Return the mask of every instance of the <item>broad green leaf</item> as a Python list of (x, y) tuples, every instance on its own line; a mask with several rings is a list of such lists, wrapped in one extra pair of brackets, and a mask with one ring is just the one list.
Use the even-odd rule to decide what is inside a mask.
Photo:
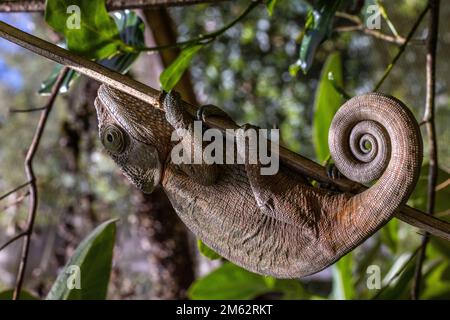
[(220, 258), (222, 257), (213, 250), (206, 245), (199, 239), (197, 241), (197, 245), (199, 250), (201, 254), (208, 258), (212, 260), (215, 260)]
[(266, 5), (266, 6), (269, 16), (272, 16), (275, 6), (277, 2), (277, 0), (267, 0)]
[(332, 298), (338, 300), (348, 300), (353, 298), (355, 293), (354, 283), (352, 271), (353, 265), (353, 258), (352, 253), (348, 253), (332, 266), (333, 277), (332, 282), (333, 287), (331, 295)]
[(204, 277), (199, 279), (193, 283), (188, 292), (189, 298), (197, 300), (201, 299), (216, 300), (223, 299), (240, 300), (251, 299), (270, 291), (263, 277), (245, 270), (231, 263), (227, 262)]
[(319, 46), (327, 37), (330, 31), (334, 16), (342, 0), (331, 1), (325, 0), (320, 0), (315, 7), (310, 9), (307, 16), (303, 34), (302, 33), (299, 57), (298, 61), (290, 68), (291, 73), (293, 73), (300, 68), (305, 74), (310, 69), (316, 52)]
[[(84, 239), (77, 248), (67, 264), (58, 277), (52, 287), (46, 299), (51, 300), (101, 300), (106, 298), (107, 290), (111, 269), (116, 229), (116, 219), (112, 219), (101, 224)], [(79, 280), (80, 288), (76, 289), (77, 280)]]
[(336, 52), (331, 54), (327, 59), (323, 67), (318, 87), (316, 91), (314, 107), (313, 134), (313, 141), (317, 158), (319, 162), (324, 162), (329, 156), (328, 137), (328, 133), (333, 117), (343, 102), (343, 99), (338, 91), (336, 91), (335, 87), (329, 80), (329, 74), (332, 73), (335, 83), (343, 87), (343, 81), (342, 64), (340, 54)]
[[(23, 290), (22, 289), (20, 296), (20, 300), (38, 300), (40, 299), (27, 291)], [(13, 294), (14, 290), (12, 289), (1, 292), (0, 293), (0, 300), (12, 300), (13, 298)]]
[(126, 51), (131, 49), (121, 40), (118, 30), (114, 21), (109, 15), (105, 7), (105, 0), (94, 1), (90, 0), (46, 0), (45, 21), (56, 31), (61, 33), (65, 36), (69, 50), (89, 58), (101, 59), (113, 56), (120, 51)]
[[(145, 45), (144, 36), (144, 30), (145, 26), (142, 20), (132, 11), (118, 11), (113, 14), (114, 20), (120, 33), (120, 36), (123, 42), (132, 47), (141, 47)], [(139, 52), (128, 52), (124, 53), (120, 53), (110, 58), (108, 58), (97, 60), (98, 63), (112, 70), (125, 74), (139, 55)], [(62, 66), (57, 63), (51, 74), (41, 85), (39, 92), (42, 95), (49, 95), (55, 83)], [(71, 85), (78, 77), (78, 73), (72, 70), (70, 70), (66, 77), (60, 90), (60, 94), (67, 92)], [(65, 43), (61, 45), (66, 48), (66, 44)]]
[(167, 92), (173, 89), (180, 79), (185, 71), (189, 66), (193, 57), (204, 45), (196, 44), (187, 47), (184, 49), (182, 51), (175, 61), (169, 66), (161, 73), (160, 78), (161, 87)]

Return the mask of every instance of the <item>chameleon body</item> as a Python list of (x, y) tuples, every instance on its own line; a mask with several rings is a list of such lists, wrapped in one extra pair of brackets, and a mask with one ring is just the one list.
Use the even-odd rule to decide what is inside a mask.
[[(338, 169), (350, 179), (365, 182), (381, 177), (372, 187), (357, 195), (338, 193), (311, 186), (306, 178), (282, 166), (276, 175), (261, 176), (259, 164), (208, 165), (202, 164), (178, 166), (172, 163), (170, 153), (174, 145), (170, 138), (173, 131), (192, 133), (193, 119), (186, 113), (177, 95), (169, 94), (164, 97), (164, 112), (134, 98), (103, 85), (100, 89), (96, 100), (100, 137), (107, 151), (129, 178), (145, 192), (150, 192), (159, 185), (163, 187), (178, 215), (194, 234), (223, 257), (253, 272), (283, 278), (301, 277), (320, 271), (360, 244), (388, 221), (396, 208), (405, 203), (417, 180), (422, 157), (422, 142), (418, 125), (408, 108), (394, 98), (374, 93), (355, 97), (343, 105), (333, 120), (329, 136), (330, 151)], [(210, 107), (211, 114), (220, 115), (219, 110)]]

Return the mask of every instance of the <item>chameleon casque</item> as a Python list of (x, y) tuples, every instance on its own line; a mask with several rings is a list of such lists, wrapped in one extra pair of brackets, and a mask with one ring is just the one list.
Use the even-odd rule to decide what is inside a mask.
[[(307, 178), (282, 166), (276, 175), (260, 175), (260, 164), (212, 164), (174, 165), (169, 154), (175, 143), (171, 141), (172, 130), (192, 132), (193, 117), (186, 112), (177, 93), (170, 93), (160, 96), (165, 112), (115, 89), (102, 84), (95, 102), (99, 123), (100, 139), (109, 154), (133, 183), (147, 194), (161, 185), (179, 216), (194, 234), (223, 257), (253, 272), (283, 278), (301, 277), (320, 271), (360, 244), (388, 221), (398, 207), (406, 202), (418, 178), (422, 157), (422, 142), (419, 127), (409, 109), (396, 99), (377, 93), (371, 93), (355, 97), (345, 103), (334, 117), (329, 134), (330, 151), (336, 166), (343, 175), (359, 182), (368, 182), (379, 178), (369, 189), (356, 195), (336, 192), (312, 186)], [(219, 108), (210, 106), (201, 109), (200, 119), (209, 114), (227, 116)]]

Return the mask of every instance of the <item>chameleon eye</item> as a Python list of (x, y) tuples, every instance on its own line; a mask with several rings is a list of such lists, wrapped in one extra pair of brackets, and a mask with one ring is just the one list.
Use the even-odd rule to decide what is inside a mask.
[(101, 139), (102, 143), (107, 150), (113, 153), (118, 154), (122, 153), (125, 149), (126, 145), (126, 141), (125, 136), (122, 130), (118, 127), (114, 125), (109, 125), (103, 130)]

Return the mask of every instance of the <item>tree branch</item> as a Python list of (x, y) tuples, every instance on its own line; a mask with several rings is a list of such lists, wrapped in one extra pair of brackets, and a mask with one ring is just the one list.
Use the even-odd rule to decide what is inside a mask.
[[(0, 36), (29, 50), (72, 69), (96, 80), (128, 94), (157, 108), (163, 110), (159, 102), (160, 91), (145, 85), (119, 73), (110, 70), (92, 61), (76, 55), (69, 51), (24, 32), (0, 21)], [(346, 178), (334, 179), (329, 177), (324, 167), (317, 163), (280, 146), (279, 151), (279, 156), (284, 165), (310, 178), (331, 186), (334, 186), (343, 191), (355, 193), (360, 192), (366, 188), (362, 185)], [(404, 206), (395, 213), (396, 217), (412, 225), (429, 232), (434, 235), (450, 241), (450, 224), (408, 206)], [(205, 121), (208, 126), (222, 130), (227, 128), (237, 129), (235, 124), (220, 118), (210, 117)], [(198, 108), (184, 101), (185, 108), (194, 117)]]
[[(436, 75), (436, 60), (439, 20), (439, 0), (429, 0), (430, 13), (429, 22), (426, 61), (426, 102), (423, 122), (425, 123), (428, 139), (429, 165), (427, 195), (427, 212), (430, 216), (434, 214), (438, 167), (437, 141), (435, 123), (434, 119), (435, 105)], [(426, 257), (426, 251), (429, 240), (429, 233), (427, 232), (423, 236), (421, 249), (417, 260), (414, 279), (412, 289), (411, 296), (414, 300), (419, 298), (422, 279), (422, 269), (424, 261)]]
[(22, 249), (21, 257), (16, 279), (16, 283), (13, 295), (13, 300), (19, 299), (24, 278), (29, 252), (31, 238), (34, 226), (38, 202), (38, 193), (35, 175), (33, 169), (33, 160), (37, 150), (50, 113), (65, 77), (70, 69), (65, 66), (61, 71), (52, 90), (51, 96), (42, 112), (32, 141), (25, 158), (25, 170), (28, 181), (30, 181), (29, 192), (29, 204), (27, 226), (24, 232), (24, 243)]
[[(228, 0), (106, 0), (106, 10), (111, 11), (127, 9), (148, 8), (164, 6), (173, 6), (192, 5), (202, 3), (213, 3), (226, 1)], [(0, 12), (36, 12), (45, 10), (45, 0), (24, 0), (22, 1), (5, 1), (0, 4)]]

